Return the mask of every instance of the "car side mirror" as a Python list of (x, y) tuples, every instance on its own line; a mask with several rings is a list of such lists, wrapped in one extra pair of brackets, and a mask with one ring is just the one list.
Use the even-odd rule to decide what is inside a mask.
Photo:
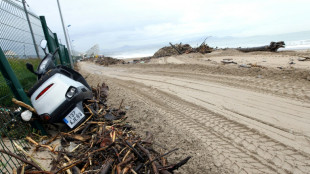
[(45, 54), (48, 54), (46, 53), (47, 41), (46, 40), (42, 40), (40, 44), (40, 46), (44, 51)]
[(34, 70), (34, 68), (32, 64), (28, 63), (26, 63), (26, 68), (31, 72), (35, 74), (36, 74)]
[(42, 49), (46, 49), (47, 43), (47, 41), (46, 40), (42, 40), (40, 44), (40, 46)]

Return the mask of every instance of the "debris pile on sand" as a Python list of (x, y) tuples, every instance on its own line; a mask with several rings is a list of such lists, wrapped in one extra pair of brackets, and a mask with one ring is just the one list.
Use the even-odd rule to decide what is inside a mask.
[[(51, 164), (51, 171), (46, 171), (40, 164), (25, 160), (23, 162), (27, 164), (19, 168), (27, 173), (99, 173), (103, 174), (108, 173), (154, 173), (156, 174), (163, 173), (167, 174), (172, 173), (186, 163), (192, 157), (186, 157), (177, 163), (171, 164), (168, 163), (166, 156), (178, 150), (177, 148), (161, 154), (152, 148), (152, 135), (148, 132), (145, 138), (142, 138), (135, 133), (133, 127), (126, 123), (126, 112), (122, 110), (122, 101), (118, 109), (109, 108), (106, 104), (106, 100), (109, 88), (103, 83), (100, 87), (98, 84), (97, 88), (93, 88), (94, 99), (87, 101), (84, 105), (84, 112), (88, 117), (83, 123), (73, 130), (62, 132), (52, 138), (44, 143), (45, 144), (36, 142), (34, 137), (28, 137), (26, 138), (30, 143), (35, 145), (36, 150), (44, 150), (57, 156)], [(49, 144), (60, 138), (60, 144), (56, 148)]]
[(154, 52), (156, 53), (152, 56), (156, 58), (161, 57), (176, 55), (178, 55), (180, 53), (182, 54), (186, 52), (190, 52), (192, 49), (192, 47), (188, 44), (184, 44), (184, 46), (181, 42), (180, 44), (176, 44), (172, 46), (167, 46), (160, 49), (156, 52)]
[(90, 61), (91, 61), (101, 65), (107, 66), (115, 64), (124, 64), (125, 62), (124, 60), (120, 59), (118, 59), (110, 57), (100, 57), (96, 58), (89, 58), (85, 60)]
[(120, 59), (118, 59), (110, 57), (103, 57), (95, 59), (95, 63), (102, 65), (107, 66), (115, 64), (124, 64), (125, 62), (124, 60)]
[(149, 63), (152, 58), (153, 57), (142, 57), (142, 58), (131, 60), (126, 63), (131, 64), (136, 64), (140, 63), (141, 64), (145, 63)]
[(213, 50), (213, 48), (208, 46), (204, 41), (200, 46), (196, 48), (192, 48), (189, 44), (181, 44), (183, 43), (172, 45), (174, 44), (170, 43), (169, 42), (170, 46), (167, 46), (160, 49), (152, 56), (155, 58), (157, 58), (162, 57), (175, 55), (187, 53), (191, 53), (195, 52), (196, 53), (198, 52), (203, 54), (207, 53), (211, 53)]

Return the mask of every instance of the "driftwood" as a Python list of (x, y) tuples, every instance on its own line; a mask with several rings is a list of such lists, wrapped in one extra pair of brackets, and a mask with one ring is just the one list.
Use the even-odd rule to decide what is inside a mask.
[[(162, 173), (167, 174), (171, 173), (187, 162), (183, 160), (175, 164), (168, 164), (166, 157), (178, 149), (174, 149), (165, 153), (158, 153), (152, 146), (152, 136), (149, 132), (144, 140), (135, 133), (132, 127), (125, 122), (127, 117), (125, 111), (121, 110), (123, 101), (117, 109), (111, 109), (105, 104), (108, 87), (104, 84), (93, 89), (94, 99), (85, 102), (84, 109), (84, 113), (88, 118), (79, 126), (75, 129), (67, 132), (62, 132), (52, 138), (54, 140), (60, 138), (61, 142), (58, 149), (63, 149), (56, 152), (58, 156), (53, 161), (51, 173), (98, 173), (102, 174), (111, 173), (137, 173), (141, 174), (150, 173)], [(47, 145), (40, 144), (30, 137), (26, 138), (37, 147), (45, 147), (40, 150), (52, 151), (55, 149)], [(42, 172), (43, 168), (36, 164), (31, 165), (36, 167), (26, 169), (25, 173), (37, 173)], [(72, 148), (69, 148), (69, 143)]]
[(262, 51), (266, 51), (275, 52), (280, 48), (284, 48), (285, 46), (285, 45), (284, 41), (281, 41), (277, 42), (271, 42), (269, 45), (257, 47), (243, 48), (237, 48), (237, 50), (244, 52)]
[(310, 57), (307, 57), (303, 56), (305, 57), (300, 57), (296, 60), (301, 61), (310, 61)]
[(169, 43), (173, 49), (174, 49), (180, 54), (182, 54), (181, 51), (179, 51), (170, 41)]
[(36, 110), (32, 107), (29, 105), (25, 104), (25, 103), (14, 98), (12, 98), (12, 102), (15, 103), (15, 104), (25, 108), (32, 112), (36, 113)]
[(31, 154), (27, 152), (19, 145), (15, 142), (13, 142), (13, 143), (18, 150), (20, 151), (29, 158), (38, 166), (44, 171), (46, 171), (46, 169), (42, 166), (43, 165), (39, 163)]
[(193, 48), (188, 44), (181, 44), (183, 43), (177, 44), (173, 44), (170, 42), (169, 41), (170, 46), (167, 46), (160, 49), (152, 56), (155, 58), (169, 56), (176, 55), (192, 53), (199, 53), (203, 54), (210, 53), (213, 51), (213, 48), (208, 46), (205, 42), (208, 37), (199, 45), (201, 46), (194, 48)]
[(124, 60), (120, 59), (118, 59), (110, 57), (100, 57), (98, 58), (90, 58), (89, 60), (101, 65), (106, 66), (112, 65), (115, 64), (124, 64), (125, 62)]
[(205, 43), (207, 39), (211, 37), (212, 36), (207, 36), (209, 37), (206, 37), (204, 41), (201, 43), (199, 47), (195, 48), (193, 52), (198, 52), (203, 54), (207, 53), (211, 53), (213, 50), (214, 49), (210, 47)]
[(42, 171), (41, 166), (40, 168), (37, 164), (24, 159), (25, 158), (19, 157), (21, 156), (15, 155), (15, 154), (8, 151), (7, 151), (0, 149), (0, 152), (3, 153), (4, 153), (21, 161), (36, 168), (37, 170)]
[(36, 148), (43, 147), (44, 147), (48, 149), (52, 152), (54, 153), (54, 151), (56, 147), (57, 146), (52, 147), (47, 145), (42, 145), (38, 143), (30, 137), (26, 137), (25, 139), (29, 141), (31, 143), (37, 146), (36, 147)]

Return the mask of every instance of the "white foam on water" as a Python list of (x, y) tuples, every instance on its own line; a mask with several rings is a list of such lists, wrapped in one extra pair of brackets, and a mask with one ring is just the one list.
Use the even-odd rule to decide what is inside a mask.
[(295, 41), (288, 41), (284, 43), (286, 44), (285, 48), (278, 49), (281, 50), (301, 50), (310, 49), (310, 40), (297, 40)]

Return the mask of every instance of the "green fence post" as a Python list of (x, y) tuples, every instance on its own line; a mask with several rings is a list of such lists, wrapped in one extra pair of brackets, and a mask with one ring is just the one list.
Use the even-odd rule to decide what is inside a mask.
[(4, 54), (1, 47), (0, 48), (0, 69), (2, 74), (5, 79), (7, 84), (10, 88), (17, 99), (22, 101), (27, 104), (31, 104), (31, 103), (28, 98), (23, 89), (11, 67)]
[(65, 46), (61, 44), (60, 47), (60, 49), (63, 51), (61, 52), (63, 59), (64, 57), (65, 66), (69, 67), (70, 69), (71, 67), (71, 66), (69, 58), (67, 57), (66, 56)]
[(54, 39), (56, 44), (56, 48), (57, 46), (59, 48), (58, 52), (60, 60), (61, 65), (64, 65), (65, 63), (64, 58), (61, 52), (63, 51), (60, 49), (59, 41), (58, 43), (58, 38), (56, 33), (52, 33), (54, 34)]
[[(44, 35), (47, 42), (48, 51), (51, 53), (53, 53), (57, 48), (56, 38), (54, 38), (54, 33), (51, 32), (48, 27), (46, 23), (45, 17), (44, 16), (40, 16), (40, 19)], [(58, 55), (56, 53), (55, 65), (61, 64), (61, 60), (57, 61), (59, 58), (60, 60), (59, 52)]]
[[(65, 46), (65, 50), (64, 48), (67, 62), (70, 62), (69, 53), (68, 54), (68, 50)], [(71, 62), (68, 66), (73, 69), (74, 67), (71, 66)], [(72, 61), (74, 64), (73, 60)]]
[(44, 16), (40, 16), (40, 20), (42, 25), (43, 32), (46, 40), (47, 40), (47, 45), (50, 53), (55, 51), (56, 47), (55, 49), (52, 39), (49, 34), (49, 30)]
[[(10, 65), (3, 52), (2, 48), (0, 46), (0, 70), (7, 84), (10, 88), (12, 92), (16, 98), (17, 99), (29, 105), (31, 105), (31, 103), (29, 99), (23, 89), (20, 83)], [(41, 133), (45, 135), (47, 134), (43, 127), (42, 126), (38, 121), (33, 121), (35, 122), (31, 123), (32, 127), (41, 131)]]

